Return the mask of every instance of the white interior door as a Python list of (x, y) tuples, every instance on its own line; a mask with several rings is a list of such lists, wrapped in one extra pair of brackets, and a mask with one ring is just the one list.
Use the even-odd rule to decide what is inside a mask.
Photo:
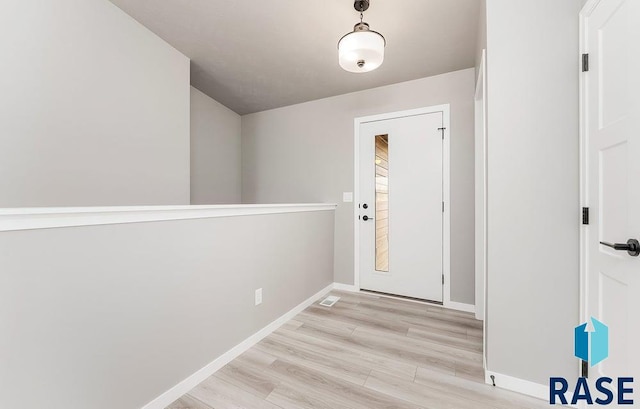
[[(640, 338), (640, 258), (620, 248), (631, 239), (640, 240), (640, 72), (640, 2), (636, 0), (600, 0), (584, 20), (584, 44), (589, 54), (589, 71), (584, 73), (583, 118), (585, 137), (585, 200), (590, 209), (590, 223), (585, 228), (585, 316), (594, 317), (609, 327), (609, 357), (590, 370), (589, 378), (594, 379), (603, 376), (614, 378), (632, 376), (640, 379), (640, 350), (637, 343)], [(619, 243), (618, 250), (602, 243)]]
[(364, 289), (440, 302), (443, 298), (443, 132), (438, 129), (443, 127), (443, 112), (425, 114), (364, 123), (360, 125), (359, 181), (360, 217), (356, 222), (360, 224), (360, 287)]

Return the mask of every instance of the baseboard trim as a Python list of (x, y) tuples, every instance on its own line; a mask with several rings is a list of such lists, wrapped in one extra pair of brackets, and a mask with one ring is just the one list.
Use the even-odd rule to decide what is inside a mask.
[[(449, 301), (443, 303), (441, 307), (445, 308), (464, 312), (475, 313), (476, 308), (475, 305), (456, 302)], [(360, 289), (354, 285), (345, 284), (341, 283), (334, 283), (333, 289), (336, 290), (350, 292), (360, 292)], [(400, 299), (411, 302), (428, 303), (427, 301), (406, 299), (406, 298), (376, 293), (377, 296), (389, 298)]]
[(333, 288), (333, 289), (341, 291), (352, 292), (358, 292), (361, 290), (354, 285), (350, 285), (341, 283), (334, 283)]
[(487, 370), (485, 373), (485, 383), (492, 385), (494, 381), (490, 378), (493, 374), (495, 381), (495, 385), (500, 388), (515, 392), (543, 400), (548, 402), (549, 394), (548, 386), (521, 379)]
[(476, 307), (475, 309), (475, 305), (450, 301), (443, 304), (444, 308), (452, 309), (454, 310), (472, 313), (475, 313)]
[(164, 409), (210, 376), (253, 346), (322, 297), (335, 288), (335, 284), (332, 283), (274, 321), (222, 355), (210, 363), (176, 385), (146, 405), (141, 409)]

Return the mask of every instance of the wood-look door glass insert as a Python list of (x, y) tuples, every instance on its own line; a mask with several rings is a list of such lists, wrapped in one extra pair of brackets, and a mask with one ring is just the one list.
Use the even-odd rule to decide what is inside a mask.
[(389, 156), (389, 150), (388, 135), (379, 135), (375, 137), (375, 171), (376, 175), (375, 180), (375, 238), (375, 267), (376, 271), (389, 272), (389, 166), (388, 162)]

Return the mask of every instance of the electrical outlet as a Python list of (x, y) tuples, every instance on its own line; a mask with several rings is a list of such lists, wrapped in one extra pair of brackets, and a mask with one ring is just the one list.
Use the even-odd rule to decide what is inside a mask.
[(262, 288), (260, 288), (255, 291), (255, 304), (256, 306), (261, 304), (262, 302)]

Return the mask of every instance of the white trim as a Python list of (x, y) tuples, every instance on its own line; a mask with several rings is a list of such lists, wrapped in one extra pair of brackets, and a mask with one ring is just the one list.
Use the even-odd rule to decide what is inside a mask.
[[(588, 196), (587, 176), (588, 172), (588, 135), (587, 116), (588, 112), (587, 89), (587, 82), (589, 77), (586, 73), (582, 72), (582, 54), (589, 53), (588, 44), (588, 40), (587, 21), (601, 0), (588, 0), (579, 14), (579, 60), (576, 68), (579, 72), (579, 142), (580, 160), (579, 164), (580, 168), (580, 208), (576, 214), (581, 215), (581, 209), (584, 207), (590, 207)], [(588, 282), (587, 271), (588, 225), (583, 225), (579, 219), (580, 226), (579, 289), (580, 287), (579, 301), (579, 306), (580, 322), (586, 322), (590, 316), (588, 312)], [(579, 377), (581, 374), (581, 363), (578, 359), (576, 362), (576, 370)]]
[(387, 294), (363, 291), (352, 285), (338, 283), (334, 283), (334, 290), (357, 293), (361, 293), (378, 297), (394, 299), (431, 306), (439, 306), (443, 308), (465, 312), (474, 313), (475, 309), (475, 305), (456, 302), (450, 302), (448, 306), (446, 306), (424, 300), (413, 299), (400, 296), (396, 296), (392, 294)]
[(443, 305), (443, 307), (450, 309), (464, 312), (475, 313), (476, 306), (473, 304), (469, 304), (451, 301), (446, 305)]
[(597, 6), (601, 1), (602, 0), (588, 0), (584, 5), (580, 13), (581, 18), (584, 17), (589, 17), (593, 12)]
[(362, 117), (354, 118), (357, 125), (364, 123), (380, 121), (392, 119), (396, 119), (406, 117), (421, 115), (432, 113), (449, 111), (450, 104), (444, 104), (440, 105), (414, 109), (380, 114)]
[(356, 118), (354, 120), (354, 198), (353, 213), (354, 235), (354, 287), (360, 289), (359, 230), (359, 225), (358, 221), (360, 196), (359, 191), (359, 153), (360, 125), (365, 123), (421, 115), (439, 112), (443, 113), (444, 140), (443, 147), (443, 199), (445, 203), (445, 208), (443, 224), (443, 273), (445, 277), (445, 283), (443, 287), (443, 306), (449, 309), (450, 297), (450, 136), (451, 132), (450, 125), (450, 104), (434, 106)]
[(490, 371), (485, 371), (485, 383), (491, 385), (493, 384), (491, 376), (494, 375), (496, 387), (519, 393), (543, 400), (548, 402), (549, 392), (549, 387), (544, 385)]
[(451, 287), (450, 264), (451, 260), (450, 251), (451, 217), (450, 184), (450, 145), (451, 137), (450, 108), (448, 104), (442, 107), (443, 117), (444, 136), (443, 149), (443, 199), (445, 203), (445, 207), (443, 223), (443, 272), (444, 276), (443, 297), (443, 306), (446, 308), (456, 309), (452, 307), (451, 292)]
[(6, 208), (0, 209), (0, 232), (37, 229), (84, 226), (162, 221), (256, 215), (336, 210), (336, 204), (269, 204), (267, 205), (226, 205), (204, 206), (140, 206), (126, 207), (36, 208)]
[[(579, 90), (580, 94), (579, 102), (580, 120), (579, 128), (580, 134), (579, 142), (580, 160), (580, 207), (590, 207), (588, 200), (588, 188), (587, 183), (588, 165), (587, 146), (588, 148), (587, 116), (588, 112), (587, 97), (587, 88), (588, 74), (581, 72), (581, 60), (580, 60), (577, 68), (580, 72)], [(582, 225), (580, 221), (580, 322), (584, 322), (588, 320), (589, 316), (587, 311), (588, 307), (587, 292), (587, 266), (586, 262), (587, 250), (587, 233), (588, 225)], [(579, 55), (581, 59), (583, 53), (588, 53), (588, 42), (587, 21), (596, 7), (600, 2), (600, 0), (588, 0), (580, 13), (580, 32)]]
[(360, 131), (361, 119), (355, 117), (354, 122), (354, 165), (353, 214), (354, 244), (354, 287), (360, 290), (360, 276), (359, 272), (360, 268), (360, 259), (359, 255), (360, 251), (359, 222), (360, 209), (359, 205), (360, 201), (359, 183), (360, 175), (360, 162), (359, 158), (360, 154), (359, 149), (360, 151)]
[[(475, 280), (475, 288), (476, 300), (475, 315), (477, 319), (486, 322), (487, 313), (487, 304), (488, 292), (487, 288), (488, 260), (488, 152), (487, 148), (488, 144), (488, 117), (487, 113), (488, 109), (487, 88), (487, 70), (486, 49), (482, 49), (481, 59), (476, 86), (475, 101), (475, 110), (480, 103), (482, 111), (481, 124), (476, 123), (475, 132), (478, 132), (478, 125), (482, 126), (481, 132), (482, 146), (482, 169), (480, 170), (475, 167), (476, 171), (475, 182), (482, 182), (482, 197), (474, 199), (478, 210), (478, 204), (482, 202), (482, 213), (480, 218), (476, 213), (476, 232), (478, 232), (478, 222), (482, 230), (481, 235), (481, 240), (478, 240), (478, 236), (476, 233), (476, 255), (481, 254), (483, 259), (482, 262), (475, 265), (476, 269)], [(487, 370), (487, 358), (486, 354), (487, 348), (487, 326), (483, 324), (483, 368)], [(476, 154), (477, 156), (479, 147), (476, 142)], [(478, 112), (474, 116), (478, 121)], [(478, 135), (475, 139), (478, 143)], [(481, 299), (477, 300), (479, 294)], [(478, 264), (481, 266), (478, 270)]]
[[(483, 261), (480, 271), (476, 271), (476, 295), (479, 291), (482, 298), (479, 303), (476, 299), (476, 318), (483, 321), (486, 314), (486, 288), (487, 258), (488, 254), (487, 249), (488, 192), (487, 177), (487, 104), (486, 69), (486, 50), (482, 49), (481, 61), (477, 79), (475, 98), (476, 108), (479, 103), (482, 111), (480, 123), (476, 123), (476, 127), (475, 131), (481, 133), (480, 137), (482, 141), (482, 169), (475, 169), (481, 173), (480, 180), (476, 174), (476, 182), (482, 182), (482, 206), (483, 210), (480, 221), (476, 220), (476, 230), (479, 222), (483, 231), (482, 240), (476, 240), (476, 254), (481, 253), (483, 257)], [(476, 198), (476, 203), (480, 202), (480, 198)], [(476, 121), (479, 119), (476, 111)], [(476, 151), (481, 147), (476, 146)], [(483, 288), (478, 288), (479, 284)]]
[(142, 409), (163, 409), (181, 397), (213, 374), (256, 344), (264, 338), (276, 330), (282, 325), (293, 318), (298, 314), (331, 291), (335, 287), (332, 283), (271, 323), (196, 372), (167, 391), (160, 396), (144, 406)]
[(333, 289), (340, 291), (351, 292), (360, 292), (360, 288), (359, 290), (355, 285), (351, 285), (339, 283), (334, 283)]

